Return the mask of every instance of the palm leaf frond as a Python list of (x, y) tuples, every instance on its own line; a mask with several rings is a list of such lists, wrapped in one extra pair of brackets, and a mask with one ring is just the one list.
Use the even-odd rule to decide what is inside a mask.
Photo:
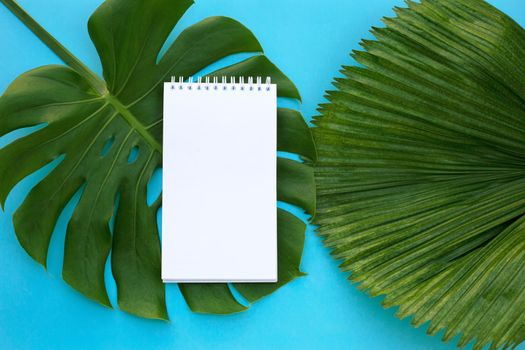
[(315, 174), (317, 189), (317, 215), (318, 231), (335, 257), (342, 260), (341, 269), (352, 272), (349, 278), (373, 296), (385, 295), (384, 306), (399, 306), (398, 317), (413, 316), (412, 323), (417, 326), (429, 322), (428, 334), (435, 334), (444, 329), (443, 339), (447, 341), (460, 334), (460, 348), (473, 341), (475, 350), (491, 343), (491, 349), (513, 347), (525, 340), (525, 31), (509, 17), (481, 0), (424, 0), (420, 3), (408, 1), (408, 8), (396, 8), (396, 18), (384, 18), (386, 27), (372, 29), (377, 40), (361, 42), (365, 51), (354, 52), (353, 56), (360, 66), (343, 68), (344, 77), (335, 80), (336, 91), (328, 92), (329, 103), (322, 105), (313, 130), (318, 152)]

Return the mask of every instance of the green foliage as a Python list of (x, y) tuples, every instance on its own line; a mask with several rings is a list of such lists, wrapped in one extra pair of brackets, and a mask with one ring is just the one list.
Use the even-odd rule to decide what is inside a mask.
[(384, 295), (385, 307), (399, 306), (398, 317), (412, 316), (412, 323), (417, 326), (429, 322), (428, 334), (435, 334), (444, 329), (443, 339), (447, 341), (460, 334), (459, 347), (474, 341), (474, 350), (491, 343), (491, 349), (514, 347), (525, 339), (525, 31), (507, 16), (481, 0), (424, 0), (419, 3), (408, 1), (408, 8), (396, 8), (396, 18), (384, 18), (386, 28), (373, 28), (377, 40), (361, 42), (365, 51), (354, 52), (353, 57), (361, 66), (343, 68), (344, 77), (335, 80), (336, 91), (328, 92), (329, 103), (320, 106), (321, 117), (315, 119), (314, 138), (318, 152), (315, 174), (317, 189), (317, 230), (335, 258), (342, 260), (341, 269), (351, 272), (349, 279), (373, 296)]
[[(160, 275), (160, 249), (156, 217), (162, 198), (148, 206), (146, 199), (148, 181), (155, 170), (162, 165), (162, 86), (172, 76), (192, 76), (217, 60), (235, 53), (252, 52), (260, 54), (215, 72), (210, 75), (247, 76), (270, 76), (278, 86), (278, 96), (300, 99), (299, 93), (291, 81), (262, 54), (261, 46), (251, 32), (238, 22), (226, 17), (210, 17), (185, 29), (159, 58), (159, 53), (173, 27), (193, 2), (188, 0), (109, 0), (103, 3), (89, 19), (88, 29), (102, 62), (104, 81), (91, 71), (51, 36), (12, 0), (0, 0), (67, 64), (40, 67), (23, 74), (12, 83), (0, 99), (0, 136), (20, 128), (44, 124), (43, 128), (0, 149), (0, 164), (17, 164), (0, 168), (0, 202), (3, 206), (9, 193), (20, 180), (59, 157), (64, 158), (53, 171), (34, 187), (13, 216), (15, 231), (21, 245), (33, 259), (45, 266), (51, 235), (58, 217), (66, 204), (77, 191), (81, 191), (80, 200), (68, 225), (64, 251), (63, 279), (88, 298), (110, 307), (104, 280), (104, 267), (110, 250), (112, 271), (118, 288), (118, 304), (121, 309), (142, 317), (167, 319), (164, 288)], [(279, 284), (239, 284), (236, 289), (250, 301), (255, 301), (302, 274), (299, 269), (304, 240), (305, 225), (291, 214), (279, 210)], [(278, 193), (279, 200), (301, 205), (313, 212), (313, 172), (306, 165), (279, 158), (280, 167)], [(206, 285), (179, 285), (188, 304), (193, 311), (222, 314), (241, 311), (247, 308), (237, 302), (226, 284)], [(315, 153), (311, 135), (299, 112), (279, 109), (279, 150), (298, 153), (313, 160)], [(289, 189), (297, 176), (304, 185), (299, 196)], [(129, 156), (133, 149), (138, 149), (137, 159), (130, 161)], [(109, 223), (114, 214), (115, 222), (112, 233)]]

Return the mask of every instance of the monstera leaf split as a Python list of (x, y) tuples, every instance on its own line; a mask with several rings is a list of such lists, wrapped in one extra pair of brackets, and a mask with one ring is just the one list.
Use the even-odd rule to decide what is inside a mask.
[[(20, 243), (32, 258), (45, 266), (51, 235), (58, 217), (71, 196), (81, 190), (80, 200), (68, 225), (64, 251), (63, 276), (66, 282), (86, 296), (104, 305), (111, 306), (105, 287), (104, 267), (110, 251), (112, 271), (117, 285), (119, 308), (142, 317), (167, 319), (164, 288), (160, 276), (160, 249), (156, 218), (161, 198), (148, 205), (146, 199), (148, 182), (154, 171), (162, 166), (162, 85), (173, 76), (191, 76), (221, 58), (240, 52), (260, 53), (245, 60), (214, 72), (211, 76), (270, 76), (278, 86), (278, 96), (299, 99), (299, 93), (291, 81), (262, 54), (261, 46), (252, 33), (238, 22), (226, 17), (212, 17), (186, 28), (161, 56), (160, 51), (174, 26), (192, 3), (188, 0), (107, 0), (89, 18), (88, 29), (102, 62), (104, 81), (75, 57), (39, 25), (14, 0), (0, 0), (67, 64), (40, 67), (23, 74), (11, 84), (0, 99), (0, 136), (20, 128), (44, 124), (43, 128), (13, 142), (0, 150), (0, 204), (4, 204), (9, 192), (20, 180), (57, 158), (62, 158), (57, 167), (31, 190), (13, 218), (16, 234)], [(304, 239), (305, 224), (293, 215), (278, 209), (279, 284), (238, 284), (233, 287), (251, 303), (301, 275), (300, 264)], [(278, 199), (313, 211), (313, 171), (304, 164), (279, 158)], [(208, 313), (231, 313), (247, 309), (233, 297), (227, 284), (194, 284), (179, 286), (191, 310)], [(279, 150), (297, 153), (314, 161), (315, 153), (310, 132), (298, 111), (279, 109)], [(299, 194), (294, 191), (295, 178), (303, 184)], [(113, 216), (115, 225), (111, 231), (109, 223)]]
[(473, 342), (476, 350), (490, 343), (490, 349), (514, 347), (525, 340), (525, 31), (509, 17), (481, 0), (423, 0), (419, 2), (407, 1), (408, 8), (396, 8), (397, 18), (384, 18), (386, 27), (372, 29), (377, 40), (362, 42), (363, 50), (352, 55), (361, 66), (343, 68), (344, 77), (336, 79), (337, 90), (328, 92), (329, 103), (320, 106), (321, 117), (315, 119), (314, 137), (319, 152), (315, 170), (317, 189), (317, 217), (318, 231), (336, 258), (342, 260), (341, 269), (351, 272), (349, 278), (373, 296), (384, 295), (385, 307), (399, 306), (398, 317), (412, 316), (412, 323), (417, 326), (429, 322), (428, 334), (435, 334), (444, 329), (443, 339), (448, 340), (459, 335), (461, 347)]

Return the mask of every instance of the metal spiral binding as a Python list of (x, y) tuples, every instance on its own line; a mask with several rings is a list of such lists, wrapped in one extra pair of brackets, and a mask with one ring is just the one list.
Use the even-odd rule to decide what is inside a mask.
[(203, 77), (199, 76), (195, 82), (194, 79), (191, 75), (185, 82), (184, 77), (180, 76), (176, 82), (176, 76), (171, 76), (171, 90), (181, 90), (185, 89), (190, 90), (218, 90), (220, 89), (224, 91), (229, 90), (234, 90), (238, 89), (242, 91), (248, 90), (249, 91), (264, 91), (262, 90), (270, 91), (271, 87), (271, 77), (266, 77), (264, 84), (261, 77), (255, 77), (255, 83), (254, 78), (249, 76), (246, 83), (244, 77), (238, 77), (238, 81), (236, 77), (230, 77), (228, 83), (228, 79), (226, 76), (222, 76), (220, 82), (218, 77), (209, 78), (209, 76)]

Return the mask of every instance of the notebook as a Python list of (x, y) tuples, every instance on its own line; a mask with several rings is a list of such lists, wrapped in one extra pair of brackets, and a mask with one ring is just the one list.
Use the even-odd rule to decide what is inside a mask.
[(276, 85), (260, 79), (243, 81), (209, 79), (192, 82), (173, 81), (164, 85), (164, 92), (162, 248), (162, 279), (167, 282), (277, 282), (276, 159)]

